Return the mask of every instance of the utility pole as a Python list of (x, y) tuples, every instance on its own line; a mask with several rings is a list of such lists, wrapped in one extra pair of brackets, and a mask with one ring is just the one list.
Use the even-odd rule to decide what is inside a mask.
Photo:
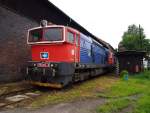
[(141, 27), (139, 23), (139, 32), (140, 44), (140, 50), (142, 50), (142, 42), (141, 31)]

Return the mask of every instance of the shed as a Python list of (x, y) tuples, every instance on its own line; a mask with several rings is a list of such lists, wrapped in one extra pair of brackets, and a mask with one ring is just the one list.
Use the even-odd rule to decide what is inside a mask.
[(137, 73), (143, 71), (143, 58), (145, 57), (146, 53), (147, 52), (139, 51), (120, 51), (122, 52), (118, 52), (116, 53), (118, 68), (118, 70), (119, 74), (122, 70), (126, 70), (130, 73)]

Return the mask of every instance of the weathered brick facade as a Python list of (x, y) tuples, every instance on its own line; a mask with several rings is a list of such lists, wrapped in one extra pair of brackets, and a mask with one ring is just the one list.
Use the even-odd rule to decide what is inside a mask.
[(24, 78), (22, 73), (20, 72), (22, 68), (24, 68), (26, 64), (27, 61), (30, 60), (30, 52), (29, 48), (26, 43), (26, 34), (28, 29), (37, 26), (39, 26), (37, 22), (34, 21), (19, 15), (19, 14), (13, 12), (1, 6), (0, 7), (0, 83), (5, 82), (10, 82), (20, 80)]

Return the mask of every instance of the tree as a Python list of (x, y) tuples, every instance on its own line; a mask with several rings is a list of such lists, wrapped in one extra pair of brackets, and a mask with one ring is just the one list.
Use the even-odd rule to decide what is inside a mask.
[(137, 27), (137, 26), (133, 24), (134, 25), (131, 25), (129, 26), (127, 31), (123, 33), (121, 44), (124, 45), (122, 46), (126, 48), (126, 50), (130, 50), (145, 51), (150, 52), (150, 40), (148, 39), (146, 39), (146, 37), (144, 33), (144, 29), (139, 25), (139, 27)]

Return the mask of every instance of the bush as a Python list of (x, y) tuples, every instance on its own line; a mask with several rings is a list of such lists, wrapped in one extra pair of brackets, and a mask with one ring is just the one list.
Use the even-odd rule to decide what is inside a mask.
[(148, 79), (150, 79), (150, 71), (145, 71), (143, 74), (144, 77)]
[(127, 70), (123, 70), (120, 74), (121, 78), (124, 80), (128, 80), (128, 74), (129, 74)]
[(123, 76), (128, 74), (128, 71), (127, 70), (123, 70), (122, 72), (121, 70), (120, 76), (123, 77)]
[(136, 75), (137, 78), (144, 79), (150, 79), (150, 71), (146, 70), (144, 72), (140, 72), (142, 73)]

